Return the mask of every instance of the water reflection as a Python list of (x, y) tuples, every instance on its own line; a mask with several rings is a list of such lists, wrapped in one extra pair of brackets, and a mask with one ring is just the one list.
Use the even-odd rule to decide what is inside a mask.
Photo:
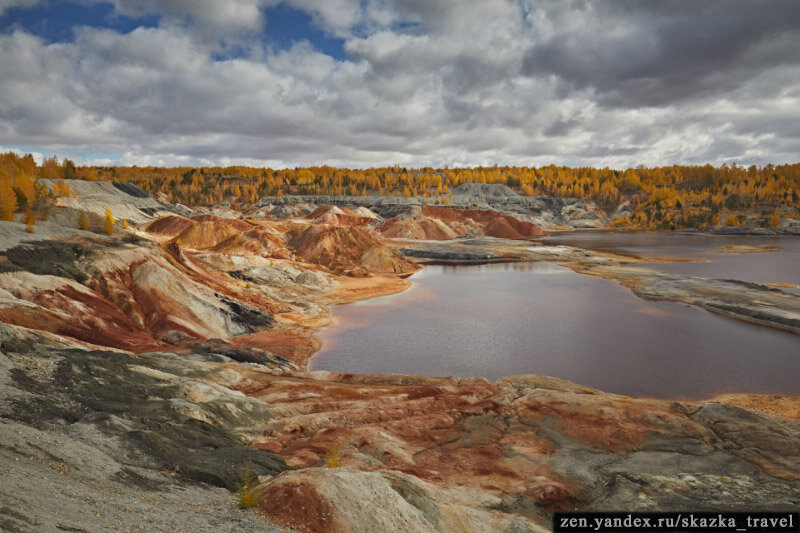
[(312, 360), (312, 369), (367, 373), (404, 373), (434, 376), (481, 376), (493, 380), (505, 375), (533, 373), (559, 377), (611, 392), (639, 396), (700, 398), (726, 392), (744, 392), (800, 394), (800, 336), (742, 323), (677, 303), (642, 301), (614, 282), (578, 274), (556, 265), (537, 263), (512, 263), (476, 266), (430, 266), (412, 278), (417, 283), (409, 292), (335, 308), (334, 317), (339, 324), (322, 331), (323, 350)]

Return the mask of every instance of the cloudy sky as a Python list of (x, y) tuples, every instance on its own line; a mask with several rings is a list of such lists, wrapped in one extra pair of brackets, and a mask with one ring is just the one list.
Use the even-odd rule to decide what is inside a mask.
[(575, 0), (87, 0), (0, 0), (0, 149), (67, 156), (78, 162), (173, 165), (245, 164), (277, 167), (320, 164), (351, 166), (404, 165), (559, 164), (621, 167), (681, 163), (776, 163), (800, 161), (800, 2), (796, 0), (589, 1)]

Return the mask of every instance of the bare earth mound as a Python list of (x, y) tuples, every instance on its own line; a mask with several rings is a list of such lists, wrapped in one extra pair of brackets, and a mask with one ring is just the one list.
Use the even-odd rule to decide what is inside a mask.
[(510, 216), (504, 216), (491, 221), (485, 228), (485, 235), (488, 236), (509, 239), (519, 239), (541, 237), (547, 234), (532, 223), (518, 220)]
[(493, 220), (502, 216), (502, 214), (493, 210), (471, 209), (465, 209), (434, 206), (422, 206), (422, 215), (450, 222), (461, 222), (467, 219), (471, 219), (478, 223), (485, 224)]
[(233, 235), (211, 248), (211, 252), (233, 254), (253, 254), (286, 258), (289, 254), (285, 247), (285, 242), (280, 236), (260, 228), (255, 228), (244, 232)]
[(339, 227), (311, 226), (293, 237), (287, 243), (289, 248), (303, 261), (325, 266), (332, 270), (353, 275), (365, 275), (369, 272), (379, 273), (409, 274), (419, 270), (419, 266), (387, 248), (365, 229), (345, 226)]
[(156, 234), (174, 236), (179, 234), (196, 223), (195, 221), (181, 216), (173, 215), (169, 216), (163, 217), (150, 223), (145, 227), (145, 231)]
[(181, 246), (196, 249), (208, 249), (216, 246), (227, 239), (240, 233), (236, 228), (226, 222), (218, 221), (202, 221), (191, 226), (182, 231), (173, 241)]
[(240, 231), (246, 231), (253, 228), (254, 224), (242, 219), (234, 218), (230, 218), (209, 214), (204, 214), (192, 217), (192, 220), (196, 222), (223, 222), (235, 228)]

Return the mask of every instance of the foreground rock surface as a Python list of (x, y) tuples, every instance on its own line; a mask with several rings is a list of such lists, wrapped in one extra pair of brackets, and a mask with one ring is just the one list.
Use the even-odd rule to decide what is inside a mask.
[[(137, 354), (82, 349), (41, 333), (4, 325), (0, 361), (0, 466), (4, 476), (1, 516), (5, 527), (36, 531), (73, 526), (90, 531), (111, 526), (161, 530), (169, 525), (188, 524), (198, 531), (271, 531), (274, 526), (299, 531), (547, 531), (551, 511), (576, 509), (681, 510), (795, 509), (800, 505), (800, 399), (786, 397), (755, 405), (752, 398), (731, 397), (693, 404), (619, 397), (553, 378), (519, 375), (497, 381), (348, 374), (281, 372), (216, 354), (188, 355), (163, 352)], [(259, 527), (251, 515), (235, 510), (231, 493), (246, 467), (262, 477), (259, 512), (265, 518)], [(83, 515), (92, 515), (88, 522), (76, 522)]]
[(169, 353), (138, 355), (123, 352), (87, 351), (40, 333), (0, 324), (0, 474), (0, 530), (24, 532), (126, 530), (167, 531), (177, 527), (193, 531), (278, 531), (251, 514), (237, 509), (232, 490), (246, 465), (258, 474), (277, 473), (287, 468), (280, 458), (248, 446), (244, 438), (268, 418), (267, 407), (215, 383), (214, 365)]

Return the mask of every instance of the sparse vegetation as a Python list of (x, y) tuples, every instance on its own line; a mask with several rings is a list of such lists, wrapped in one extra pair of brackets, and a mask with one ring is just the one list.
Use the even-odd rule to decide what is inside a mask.
[(323, 458), (323, 465), (327, 468), (338, 468), (342, 466), (342, 450), (338, 447), (333, 447)]
[(87, 213), (82, 211), (79, 215), (78, 220), (78, 225), (80, 229), (85, 231), (89, 229), (89, 221)]
[(53, 194), (58, 197), (71, 197), (75, 195), (69, 186), (64, 180), (58, 180), (53, 186)]
[(257, 506), (260, 502), (260, 490), (258, 486), (258, 479), (249, 467), (246, 467), (241, 476), (241, 481), (237, 485), (237, 489), (236, 494), (238, 502), (238, 507), (242, 509), (247, 509)]
[(25, 212), (25, 217), (26, 231), (29, 233), (34, 233), (35, 229), (34, 230), (35, 222), (36, 218), (34, 212), (30, 210)]

